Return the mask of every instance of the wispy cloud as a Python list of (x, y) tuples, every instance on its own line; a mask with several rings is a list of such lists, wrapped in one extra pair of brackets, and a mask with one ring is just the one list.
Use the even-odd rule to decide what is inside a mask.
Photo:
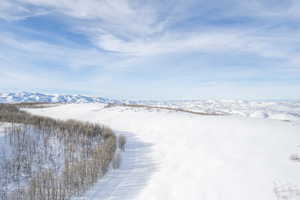
[(105, 66), (114, 61), (117, 56), (111, 53), (104, 53), (99, 50), (95, 48), (74, 48), (62, 45), (50, 44), (46, 42), (30, 40), (19, 37), (13, 34), (2, 34), (0, 37), (0, 42), (2, 54), (3, 59), (12, 63), (19, 63), (25, 65), (24, 61), (28, 60), (34, 62), (41, 61), (53, 63), (67, 67), (71, 68), (94, 67), (98, 67)]
[[(263, 74), (271, 77), (275, 82), (283, 75), (294, 78), (300, 71), (299, 39), (300, 27), (297, 22), (300, 18), (300, 2), (296, 0), (255, 0), (251, 1), (229, 0), (214, 1), (194, 0), (118, 0), (114, 1), (100, 0), (2, 0), (0, 4), (0, 18), (16, 28), (12, 31), (2, 29), (0, 36), (0, 61), (2, 66), (13, 66), (17, 68), (21, 66), (27, 66), (33, 68), (64, 68), (64, 71), (93, 68), (103, 80), (110, 80), (114, 73), (119, 73), (118, 78), (131, 79), (129, 72), (138, 71), (138, 76), (145, 76), (146, 68), (160, 68), (160, 72), (166, 75), (176, 66), (191, 70), (194, 80), (197, 73), (201, 73), (200, 67), (205, 71), (209, 65), (213, 71), (216, 66), (220, 74), (227, 74), (220, 80), (211, 80), (207, 82), (225, 82), (231, 79), (242, 70), (255, 69), (251, 76), (253, 80)], [(63, 22), (59, 27), (67, 32), (77, 33), (90, 43), (83, 45), (78, 44), (66, 35), (54, 36), (60, 41), (55, 43), (50, 40), (25, 36), (18, 22), (23, 21), (29, 22), (40, 16), (52, 17)], [(38, 25), (33, 25), (34, 35), (44, 34), (46, 30), (40, 30)], [(237, 71), (228, 73), (228, 65), (241, 66)], [(145, 81), (153, 81), (153, 75), (148, 75)], [(262, 65), (270, 71), (260, 72)], [(126, 83), (126, 88), (138, 82)], [(275, 74), (271, 72), (270, 68), (276, 68)], [(249, 76), (240, 76), (240, 80)], [(94, 75), (92, 79), (98, 79)], [(201, 84), (200, 80), (195, 84)], [(50, 33), (48, 38), (53, 37)], [(110, 81), (106, 83), (115, 84)], [(105, 78), (102, 72), (106, 73)]]

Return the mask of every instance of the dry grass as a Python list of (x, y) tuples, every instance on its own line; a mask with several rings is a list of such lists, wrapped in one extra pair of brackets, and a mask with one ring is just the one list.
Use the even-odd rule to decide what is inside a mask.
[(223, 115), (225, 114), (213, 113), (208, 113), (192, 111), (184, 109), (179, 108), (175, 108), (159, 106), (140, 105), (138, 104), (108, 104), (105, 108), (115, 107), (119, 106), (124, 107), (141, 108), (148, 109), (156, 109), (172, 111), (177, 112), (189, 113), (192, 114), (199, 115), (214, 116), (219, 115)]
[(24, 102), (20, 103), (16, 103), (12, 105), (19, 107), (20, 108), (45, 108), (58, 106), (62, 104), (63, 103), (55, 103), (39, 102)]

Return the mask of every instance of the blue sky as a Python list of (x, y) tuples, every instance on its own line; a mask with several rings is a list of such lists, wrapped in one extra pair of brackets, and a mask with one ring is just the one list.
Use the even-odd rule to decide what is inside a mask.
[(208, 1), (198, 0), (47, 0), (1, 0), (0, 5), (0, 91), (33, 91), (51, 93), (85, 94), (90, 95), (132, 99), (291, 99), (299, 99), (300, 83), (300, 1), (296, 0), (214, 0)]

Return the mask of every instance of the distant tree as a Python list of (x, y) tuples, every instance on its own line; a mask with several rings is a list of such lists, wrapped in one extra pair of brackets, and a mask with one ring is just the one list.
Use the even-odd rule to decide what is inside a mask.
[(124, 135), (120, 135), (118, 138), (118, 142), (119, 148), (123, 151), (125, 151), (126, 137)]

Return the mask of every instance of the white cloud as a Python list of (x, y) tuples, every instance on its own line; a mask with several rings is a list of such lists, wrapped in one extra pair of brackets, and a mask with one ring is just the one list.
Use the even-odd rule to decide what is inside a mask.
[(33, 9), (29, 7), (28, 7), (26, 3), (21, 3), (17, 0), (1, 0), (0, 5), (0, 19), (3, 19), (9, 21), (19, 20), (34, 16), (47, 14), (49, 11), (46, 9), (42, 7), (37, 8)]
[[(276, 19), (280, 17), (296, 18), (300, 16), (300, 1), (290, 0), (283, 2), (276, 0), (239, 1), (237, 0), (212, 2), (192, 0), (177, 0), (173, 2), (152, 0), (152, 1), (117, 0), (115, 1), (101, 0), (3, 0), (0, 9), (4, 18), (16, 19), (37, 14), (43, 11), (60, 13), (78, 20), (73, 25), (73, 29), (81, 32), (86, 35), (93, 44), (99, 48), (116, 53), (125, 54), (120, 56), (128, 59), (128, 56), (141, 57), (192, 51), (207, 53), (231, 52), (233, 54), (252, 54), (262, 57), (284, 59), (290, 65), (298, 64), (297, 53), (293, 44), (299, 43), (297, 33), (286, 33), (290, 30), (278, 35), (272, 35), (270, 31), (263, 27), (250, 27), (246, 30), (239, 28), (234, 29), (226, 27), (197, 27), (197, 22), (192, 30), (176, 29), (169, 28), (176, 24), (194, 17), (213, 18), (233, 16), (237, 18), (245, 16), (257, 18), (267, 17)], [(28, 41), (16, 41), (6, 38), (7, 42), (19, 49), (33, 52), (43, 57), (56, 58), (61, 58), (73, 66), (93, 66), (99, 63), (108, 63), (116, 57), (107, 52), (105, 54), (95, 49), (76, 50), (44, 43)], [(211, 10), (217, 10), (219, 14), (210, 13)], [(264, 34), (265, 30), (269, 34)]]
[(218, 30), (210, 31), (203, 31), (198, 33), (172, 34), (166, 34), (158, 38), (150, 40), (137, 39), (132, 41), (125, 41), (111, 35), (102, 35), (98, 37), (96, 43), (99, 47), (107, 50), (141, 57), (167, 54), (171, 54), (177, 52), (192, 52), (209, 53), (212, 55), (220, 53), (225, 53), (233, 55), (247, 55), (249, 54), (269, 59), (281, 59), (285, 61), (287, 66), (292, 65), (295, 67), (299, 67), (298, 63), (299, 54), (294, 44), (300, 43), (296, 33), (286, 34), (284, 37), (280, 36), (273, 36), (256, 33), (253, 34), (251, 31), (233, 30), (223, 30), (219, 31)]
[(23, 62), (32, 60), (33, 62), (38, 61), (49, 61), (53, 63), (63, 64), (67, 67), (73, 68), (92, 67), (103, 67), (114, 61), (118, 57), (112, 54), (104, 53), (94, 48), (76, 48), (60, 45), (50, 44), (46, 42), (30, 40), (15, 35), (9, 34), (2, 34), (0, 37), (0, 42), (2, 54), (3, 59), (6, 60), (6, 63), (20, 63), (21, 59)]

